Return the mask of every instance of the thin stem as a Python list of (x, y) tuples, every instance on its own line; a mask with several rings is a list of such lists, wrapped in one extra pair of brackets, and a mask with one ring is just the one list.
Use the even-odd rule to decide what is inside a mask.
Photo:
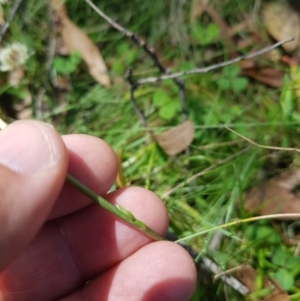
[(125, 73), (125, 78), (127, 81), (129, 85), (130, 89), (130, 102), (136, 114), (140, 120), (142, 124), (146, 129), (147, 127), (147, 122), (146, 118), (142, 112), (139, 108), (135, 100), (134, 92), (136, 88), (136, 86), (132, 78), (132, 69), (128, 67)]
[(255, 146), (260, 148), (272, 150), (287, 151), (291, 151), (300, 152), (300, 149), (294, 148), (279, 147), (275, 146), (270, 146), (259, 144), (248, 138), (244, 136), (232, 129), (227, 126), (224, 125), (224, 128), (231, 132), (240, 137), (251, 144)]
[(91, 190), (86, 186), (75, 178), (69, 174), (67, 174), (66, 180), (75, 187), (81, 192), (103, 208), (119, 218), (123, 221), (129, 224), (143, 233), (149, 237), (157, 241), (165, 240), (165, 238), (147, 226), (141, 221), (135, 218), (132, 213), (123, 208), (122, 206), (118, 205), (115, 206), (101, 197)]
[(223, 67), (239, 62), (245, 60), (253, 58), (268, 52), (288, 42), (293, 41), (293, 38), (288, 38), (272, 45), (264, 48), (258, 51), (245, 55), (243, 55), (227, 61), (201, 68), (197, 68), (185, 71), (178, 72), (172, 73), (168, 75), (164, 75), (156, 77), (150, 77), (138, 80), (135, 84), (140, 85), (148, 83), (156, 83), (160, 81), (171, 79), (173, 79), (192, 74), (208, 73), (210, 71)]
[(249, 223), (254, 221), (270, 219), (280, 219), (289, 218), (298, 219), (300, 218), (300, 214), (298, 213), (288, 213), (286, 214), (275, 214), (260, 216), (252, 217), (234, 221), (224, 224), (216, 226), (206, 230), (204, 230), (176, 241), (174, 242), (178, 243), (184, 241), (186, 241), (195, 237), (209, 233), (209, 232), (218, 230), (232, 226), (244, 223)]

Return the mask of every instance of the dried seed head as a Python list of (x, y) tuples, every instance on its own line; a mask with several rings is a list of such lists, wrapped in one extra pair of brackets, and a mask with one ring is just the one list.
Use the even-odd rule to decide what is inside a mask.
[(5, 48), (0, 49), (0, 71), (9, 71), (21, 66), (24, 65), (29, 57), (28, 49), (26, 45), (25, 45), (21, 43), (17, 42), (6, 46)]

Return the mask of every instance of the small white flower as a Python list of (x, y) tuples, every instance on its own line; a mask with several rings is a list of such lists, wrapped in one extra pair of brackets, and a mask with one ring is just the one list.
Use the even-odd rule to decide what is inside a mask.
[(0, 71), (9, 71), (14, 69), (20, 66), (24, 65), (29, 57), (28, 49), (26, 45), (25, 45), (21, 43), (17, 42), (9, 45), (4, 48), (0, 49)]

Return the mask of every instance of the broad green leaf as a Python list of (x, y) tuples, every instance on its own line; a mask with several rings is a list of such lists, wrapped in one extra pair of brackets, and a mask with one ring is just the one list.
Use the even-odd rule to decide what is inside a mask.
[(248, 79), (244, 77), (238, 77), (231, 80), (233, 81), (231, 83), (233, 91), (238, 92), (239, 92), (245, 89), (248, 85)]
[(237, 77), (240, 71), (240, 67), (237, 65), (229, 65), (224, 67), (222, 72), (225, 77), (233, 78)]
[(53, 64), (54, 67), (58, 73), (65, 74), (70, 74), (76, 70), (78, 65), (81, 61), (80, 53), (76, 52), (73, 52), (69, 57), (65, 58), (59, 57), (54, 59)]
[(162, 106), (167, 103), (170, 102), (170, 98), (168, 94), (168, 93), (161, 89), (158, 89), (158, 90), (154, 92), (153, 97), (153, 103), (157, 106)]
[(163, 119), (168, 120), (172, 118), (176, 115), (176, 109), (175, 109), (173, 104), (171, 102), (167, 104), (161, 107), (160, 106), (159, 112), (159, 116)]
[(208, 27), (203, 27), (202, 25), (198, 24), (194, 24), (192, 30), (192, 37), (198, 40), (199, 42), (199, 44), (204, 45), (204, 46), (212, 43), (217, 37), (219, 33), (219, 29), (218, 28), (215, 24), (212, 23), (207, 26)]
[(274, 250), (273, 255), (272, 253), (271, 261), (275, 264), (282, 267), (283, 266), (284, 266), (287, 259), (287, 254), (285, 250), (284, 250), (279, 246), (277, 246)]
[(285, 263), (285, 267), (290, 270), (294, 269), (295, 267), (299, 267), (300, 265), (300, 259), (299, 257), (295, 257), (289, 254), (288, 255)]
[(280, 285), (283, 290), (288, 291), (293, 286), (294, 282), (294, 278), (292, 274), (288, 271), (284, 269), (280, 269), (274, 274), (274, 278), (278, 281)]
[(217, 83), (220, 89), (223, 90), (229, 90), (231, 85), (231, 83), (229, 79), (227, 78), (222, 78), (218, 80)]
[(256, 239), (264, 239), (264, 240), (269, 236), (272, 234), (273, 234), (274, 230), (271, 227), (263, 225), (257, 228)]

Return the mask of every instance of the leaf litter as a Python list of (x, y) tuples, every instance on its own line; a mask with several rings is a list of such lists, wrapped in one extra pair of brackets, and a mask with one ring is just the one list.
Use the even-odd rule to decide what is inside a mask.
[(88, 68), (90, 74), (98, 83), (107, 88), (111, 86), (111, 81), (108, 75), (108, 72), (106, 64), (98, 48), (91, 40), (84, 31), (83, 31), (76, 25), (72, 22), (67, 14), (66, 6), (62, 4), (62, 1), (56, 0), (51, 0), (50, 4), (54, 12), (55, 17), (57, 26), (56, 25), (57, 31), (61, 36), (63, 44), (59, 46), (63, 49), (64, 53), (71, 55), (73, 52), (78, 51), (86, 64)]

